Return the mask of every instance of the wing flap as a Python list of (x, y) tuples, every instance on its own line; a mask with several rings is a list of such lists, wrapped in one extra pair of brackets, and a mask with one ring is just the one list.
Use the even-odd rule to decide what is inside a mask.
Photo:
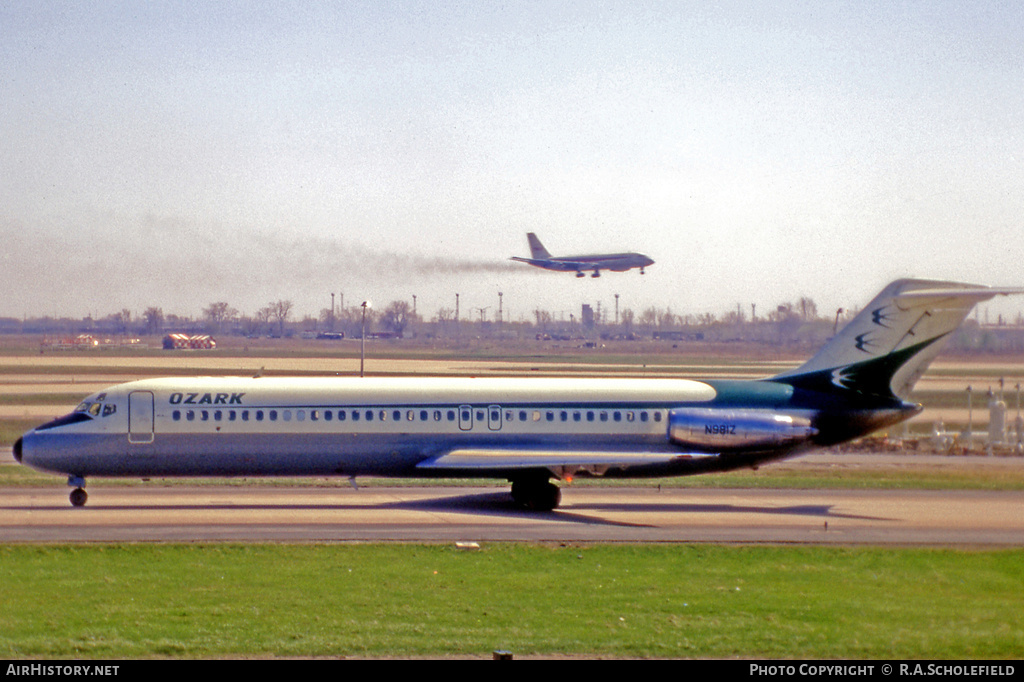
[(417, 465), (418, 469), (436, 470), (455, 469), (494, 469), (507, 470), (511, 469), (564, 468), (609, 468), (667, 463), (675, 460), (717, 457), (717, 454), (701, 453), (654, 452), (618, 453), (569, 452), (489, 449), (468, 449), (454, 451), (427, 459)]

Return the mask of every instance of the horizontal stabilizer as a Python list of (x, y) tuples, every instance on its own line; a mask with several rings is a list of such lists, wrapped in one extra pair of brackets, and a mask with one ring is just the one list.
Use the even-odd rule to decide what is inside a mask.
[(811, 359), (798, 368), (778, 375), (773, 380), (813, 390), (824, 391), (843, 389), (866, 395), (906, 398), (948, 336), (958, 327), (976, 304), (996, 296), (1024, 293), (1022, 288), (992, 288), (973, 284), (939, 281), (905, 279), (892, 282)]

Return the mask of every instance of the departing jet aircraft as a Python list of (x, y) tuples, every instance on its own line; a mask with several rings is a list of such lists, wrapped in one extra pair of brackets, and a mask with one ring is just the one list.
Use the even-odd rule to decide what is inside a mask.
[(513, 500), (530, 510), (553, 510), (562, 494), (551, 478), (567, 481), (576, 476), (651, 477), (725, 471), (787, 457), (813, 447), (840, 443), (911, 418), (923, 409), (906, 398), (947, 337), (979, 302), (1000, 294), (1024, 293), (1024, 289), (996, 289), (969, 284), (901, 279), (889, 285), (811, 359), (798, 368), (764, 379), (751, 381), (605, 378), (262, 378), (164, 378), (125, 383), (87, 397), (73, 412), (25, 433), (13, 447), (17, 461), (40, 470), (68, 475), (73, 506), (85, 504), (85, 477), (306, 476), (473, 477), (510, 480)]
[(637, 253), (599, 254), (562, 257), (552, 257), (533, 232), (527, 234), (532, 258), (511, 257), (512, 260), (550, 270), (561, 271), (575, 271), (577, 277), (585, 277), (585, 271), (593, 271), (592, 277), (600, 277), (600, 270), (623, 272), (633, 268), (640, 268), (640, 274), (644, 274), (644, 268), (653, 264), (653, 260), (644, 255)]

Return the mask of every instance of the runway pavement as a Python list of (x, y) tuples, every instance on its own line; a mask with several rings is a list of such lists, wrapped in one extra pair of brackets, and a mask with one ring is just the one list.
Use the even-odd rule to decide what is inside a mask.
[(673, 542), (906, 545), (1024, 547), (1024, 492), (684, 489), (571, 487), (563, 491), (562, 507), (550, 513), (524, 512), (513, 506), (506, 488), (447, 488), (429, 487), (361, 488), (197, 487), (144, 484), (134, 487), (89, 488), (90, 500), (84, 508), (71, 508), (65, 490), (54, 488), (0, 488), (0, 542), (221, 541), (281, 541), (298, 542), (387, 541)]

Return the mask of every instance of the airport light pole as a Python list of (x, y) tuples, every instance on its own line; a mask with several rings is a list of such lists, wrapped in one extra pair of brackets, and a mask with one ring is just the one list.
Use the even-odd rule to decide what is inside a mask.
[(360, 377), (364, 377), (365, 346), (366, 312), (369, 305), (368, 300), (361, 303), (362, 313), (361, 343), (360, 366)]

